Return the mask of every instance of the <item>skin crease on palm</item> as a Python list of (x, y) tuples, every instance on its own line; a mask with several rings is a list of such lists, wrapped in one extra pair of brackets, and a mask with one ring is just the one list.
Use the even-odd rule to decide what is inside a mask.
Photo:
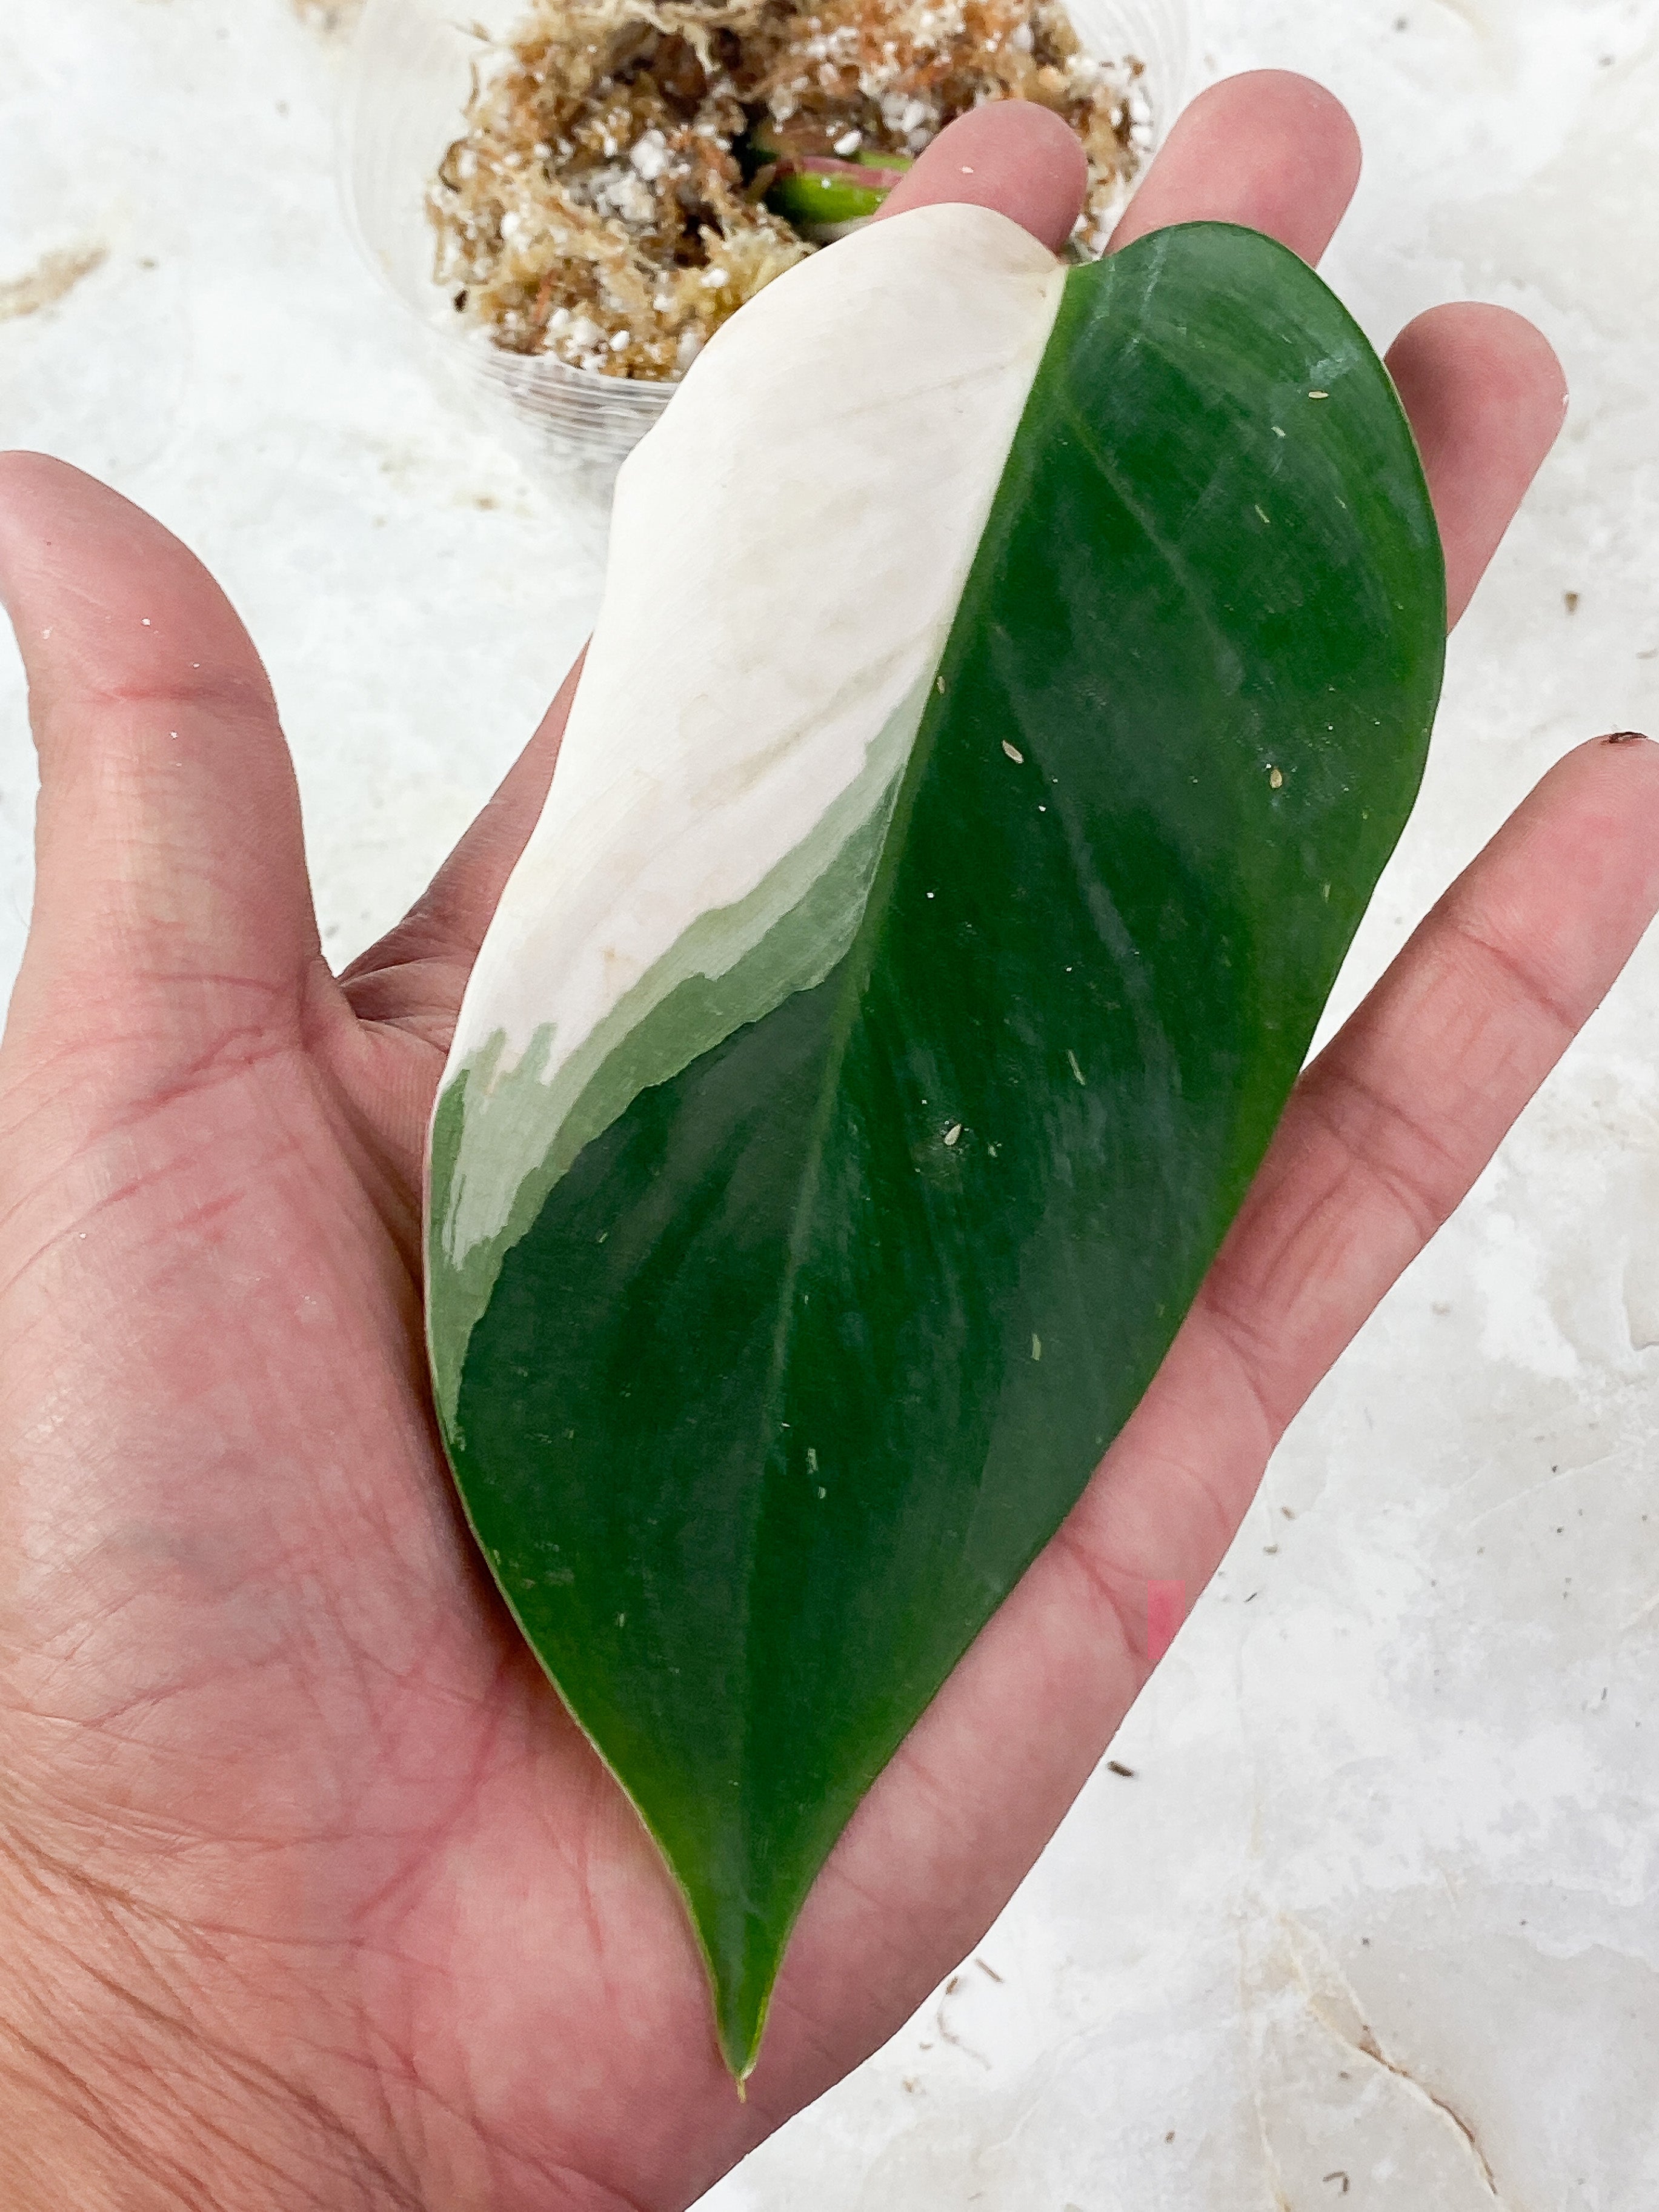
[[(21, 454), (0, 461), (0, 583), (22, 643), (41, 763), (36, 911), (0, 1062), (0, 2199), (9, 2208), (459, 2207), (568, 2212), (678, 2208), (884, 2039), (983, 1933), (1089, 1776), (1145, 1680), (1146, 1583), (1206, 1584), (1286, 1424), (1383, 1293), (1455, 1205), (1630, 955), (1659, 902), (1659, 752), (1643, 741), (1594, 739), (1562, 761), (1445, 899), (1297, 1091), (1257, 1186), (1158, 1382), (1069, 1522), (985, 1632), (853, 1822), (799, 1926), (746, 2105), (720, 2068), (700, 1962), (676, 1893), (633, 1815), (520, 1644), (465, 1539), (434, 1436), (421, 1346), (417, 1223), (422, 1132), (468, 963), (545, 789), (569, 692), (410, 918), (337, 981), (319, 951), (291, 768), (255, 650), (192, 556), (133, 507), (62, 465)], [(1390, 356), (1425, 454), (1460, 612), (1563, 419), (1560, 373), (1541, 337), (1503, 311), (1454, 307), (1414, 323)], [(1253, 223), (1316, 260), (1352, 194), (1358, 148), (1343, 111), (1304, 79), (1262, 75), (1217, 87), (1178, 125), (1119, 236), (1197, 216)], [(1052, 117), (1012, 106), (977, 113), (940, 137), (895, 201), (969, 198), (1002, 208), (1057, 246), (1079, 200), (1081, 158)]]

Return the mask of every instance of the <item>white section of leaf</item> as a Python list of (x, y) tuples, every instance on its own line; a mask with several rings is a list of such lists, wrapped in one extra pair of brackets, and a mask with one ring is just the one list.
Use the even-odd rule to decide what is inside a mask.
[[(546, 1080), (698, 917), (744, 901), (859, 776), (872, 740), (937, 667), (1017, 425), (1059, 307), (1063, 267), (1021, 228), (986, 209), (942, 205), (878, 223), (795, 268), (747, 306), (707, 348), (664, 417), (622, 471), (605, 600), (547, 804), (488, 934), (459, 1021), (451, 1073), (504, 1031), (503, 1076), (551, 1024)], [(500, 1218), (456, 1222), (458, 1255), (500, 1227)], [(496, 1194), (517, 1176), (479, 1180)]]

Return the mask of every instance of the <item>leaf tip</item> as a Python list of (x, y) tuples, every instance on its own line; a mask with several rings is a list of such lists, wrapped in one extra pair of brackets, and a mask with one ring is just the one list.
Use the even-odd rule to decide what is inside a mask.
[(740, 2102), (747, 2102), (747, 2083), (758, 2063), (770, 1992), (769, 1983), (756, 2001), (755, 1991), (717, 1990), (718, 2036), (723, 2060), (735, 2086)]

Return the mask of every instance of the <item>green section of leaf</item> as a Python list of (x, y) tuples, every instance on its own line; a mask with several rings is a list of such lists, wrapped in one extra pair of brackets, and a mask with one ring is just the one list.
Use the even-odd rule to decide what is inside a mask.
[[(468, 1510), (512, 1607), (565, 1698), (641, 1810), (684, 1887), (713, 1972), (721, 2043), (735, 2071), (751, 2064), (784, 1942), (810, 1885), (852, 1810), (977, 1632), (1054, 1530), (1152, 1378), (1261, 1158), (1360, 916), (1415, 798), (1441, 678), (1445, 592), (1437, 538), (1411, 436), (1387, 375), (1335, 299), (1294, 256), (1250, 233), (1204, 225), (1163, 234), (1070, 277), (902, 788), (862, 925), (836, 969), (648, 1091), (581, 1151), (510, 1251), (467, 1349), (448, 1441)], [(433, 1250), (434, 1336), (445, 1331), (444, 1258)], [(448, 1167), (434, 1147), (437, 1218)]]
[(742, 1024), (758, 1019), (793, 992), (817, 985), (848, 950), (861, 920), (879, 859), (900, 773), (912, 747), (931, 687), (931, 674), (869, 744), (863, 768), (796, 848), (783, 857), (743, 901), (705, 913), (628, 992), (549, 1078), (552, 1030), (538, 1030), (517, 1065), (501, 1073), (507, 1037), (498, 1030), (474, 1060), (447, 1085), (434, 1140), (434, 1240), (445, 1259), (443, 1328), (434, 1340), (434, 1388), (441, 1417), (453, 1420), (466, 1343), (495, 1287), (502, 1256), (523, 1236), (573, 1159), (646, 1088), (666, 1080)]

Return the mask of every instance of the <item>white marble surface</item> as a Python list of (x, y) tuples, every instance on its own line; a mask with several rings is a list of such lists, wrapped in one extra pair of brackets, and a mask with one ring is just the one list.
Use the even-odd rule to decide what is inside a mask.
[[(956, 1989), (713, 2195), (717, 2212), (902, 2212), (978, 2204), (989, 2212), (1644, 2212), (1659, 2202), (1659, 1510), (1650, 1477), (1659, 1396), (1659, 946), (1650, 945), (1454, 1226), (1403, 1284), (1285, 1446), (1235, 1552), (1115, 1747), (1134, 1779), (1101, 1773), (1007, 1914)], [(0, 441), (43, 446), (106, 475), (186, 536), (224, 579), (268, 656), (299, 762), (328, 944), (346, 957), (410, 898), (535, 720), (592, 615), (593, 542), (430, 388), (343, 232), (331, 179), (331, 126), (342, 40), (288, 0), (6, 0), (0, 23), (0, 283), (57, 247), (101, 244), (109, 258), (55, 309), (0, 324)], [(1430, 786), (1342, 989), (1350, 1004), (1425, 903), (1559, 751), (1599, 729), (1659, 724), (1659, 0), (1208, 0), (1211, 68), (1280, 62), (1324, 76), (1361, 118), (1370, 167), (1331, 271), (1379, 338), (1418, 306), (1470, 292), (1533, 312), (1565, 352), (1578, 395), (1567, 436), (1456, 645)], [(0, 647), (0, 975), (13, 966), (27, 915), (32, 780), (20, 675)]]

